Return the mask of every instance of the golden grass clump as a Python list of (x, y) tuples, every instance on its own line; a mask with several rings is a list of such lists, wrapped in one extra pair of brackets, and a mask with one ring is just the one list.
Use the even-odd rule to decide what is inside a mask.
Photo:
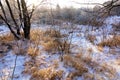
[(100, 68), (101, 69), (97, 69), (98, 72), (103, 71), (109, 73), (104, 75), (106, 76), (111, 80), (113, 80), (117, 75), (116, 71), (117, 73), (116, 69), (115, 69), (111, 66), (107, 65), (109, 64), (103, 63)]
[(54, 30), (55, 29), (50, 29), (43, 31), (45, 30), (41, 31), (40, 29), (34, 29), (32, 30), (31, 31), (31, 41), (33, 41), (33, 43), (42, 45), (44, 48), (44, 50), (50, 52), (61, 51), (66, 53), (69, 52), (68, 50), (70, 46), (67, 41), (63, 41), (65, 42), (61, 41), (61, 37), (62, 38), (65, 36), (61, 34), (60, 31)]
[(120, 46), (120, 36), (114, 36), (113, 38), (102, 42), (97, 45), (100, 46), (107, 46), (111, 47), (116, 46)]
[(40, 29), (32, 29), (30, 32), (30, 40), (35, 42), (36, 41), (42, 40), (41, 39), (43, 36), (43, 32), (45, 32), (40, 30)]
[(0, 41), (4, 43), (6, 43), (10, 42), (14, 40), (14, 36), (10, 33), (5, 35), (0, 36)]
[(27, 51), (28, 55), (32, 57), (33, 58), (37, 56), (40, 52), (39, 48), (37, 47), (30, 46)]
[(50, 29), (51, 30), (47, 30), (44, 32), (44, 36), (54, 37), (57, 38), (61, 38), (62, 36), (60, 32), (56, 30)]
[(63, 59), (64, 57), (64, 64), (68, 66), (70, 66), (76, 69), (76, 72), (73, 72), (68, 75), (68, 77), (72, 78), (72, 79), (77, 76), (80, 76), (84, 73), (88, 72), (88, 70), (85, 66), (85, 64), (80, 58), (76, 58), (69, 55), (64, 55)]
[(102, 52), (104, 50), (102, 46), (97, 46), (97, 49)]
[(56, 51), (54, 50), (58, 47), (57, 46), (56, 44), (58, 44), (53, 41), (48, 41), (48, 42), (41, 44), (44, 46), (44, 50), (49, 52), (52, 51)]
[(90, 73), (86, 73), (83, 75), (85, 80), (94, 80), (94, 75)]
[(62, 43), (58, 40), (57, 39), (61, 37), (61, 35), (59, 31), (53, 30), (48, 30), (44, 32), (44, 36), (43, 39), (44, 43), (41, 44), (43, 45), (45, 50), (48, 51), (54, 51), (58, 50), (59, 43), (60, 44)]
[(59, 66), (59, 61), (57, 60), (53, 60), (53, 64), (54, 68), (58, 68)]
[(70, 44), (68, 44), (67, 40), (63, 41), (61, 41), (61, 38), (65, 36), (63, 35), (58, 31), (54, 30), (48, 30), (44, 32), (44, 37), (42, 38), (44, 42), (41, 44), (43, 45), (45, 50), (48, 51), (52, 51), (50, 52), (54, 51), (52, 52), (57, 51), (63, 51), (61, 52), (67, 53), (70, 46)]
[(62, 77), (63, 71), (61, 70), (57, 71), (53, 69), (55, 68), (46, 68), (38, 70), (33, 73), (32, 72), (32, 76), (30, 80), (53, 80), (60, 79)]
[(41, 44), (44, 48), (44, 50), (49, 51), (47, 52), (52, 51), (53, 51), (57, 50), (59, 42), (60, 41), (56, 41), (54, 40), (61, 37), (61, 36), (60, 32), (55, 30), (50, 30), (42, 31), (39, 29), (33, 29), (35, 30), (31, 30), (31, 35), (30, 33), (31, 37), (31, 41), (32, 41), (36, 44)]

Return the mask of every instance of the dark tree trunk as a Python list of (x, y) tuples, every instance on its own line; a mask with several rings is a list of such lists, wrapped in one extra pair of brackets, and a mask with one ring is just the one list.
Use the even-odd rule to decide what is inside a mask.
[(24, 29), (24, 36), (26, 39), (30, 39), (30, 30), (31, 26), (29, 14), (27, 8), (25, 1), (26, 0), (21, 0), (21, 4), (22, 8), (23, 12), (22, 10), (23, 14), (24, 26), (23, 31)]
[(30, 29), (31, 25), (29, 19), (25, 21), (24, 22), (24, 30), (23, 28), (24, 32), (24, 36), (26, 39), (30, 39)]
[(13, 29), (8, 20), (8, 18), (5, 11), (3, 6), (1, 0), (0, 1), (0, 5), (3, 15), (0, 14), (0, 18), (6, 23), (11, 32), (14, 36), (15, 38), (20, 39), (22, 38), (22, 36), (20, 32), (21, 27), (22, 28), (24, 32), (24, 38), (26, 39), (30, 39), (30, 34), (31, 24), (31, 20), (30, 22), (33, 13), (34, 11), (34, 7), (30, 13), (28, 10), (28, 8), (26, 3), (25, 0), (16, 0), (17, 6), (17, 7), (19, 11), (18, 16), (19, 14), (19, 21), (18, 19), (19, 22), (16, 21), (15, 16), (12, 9), (12, 5), (10, 5), (10, 1), (9, 0), (5, 0), (5, 2), (9, 11), (10, 16), (14, 24), (15, 28)]

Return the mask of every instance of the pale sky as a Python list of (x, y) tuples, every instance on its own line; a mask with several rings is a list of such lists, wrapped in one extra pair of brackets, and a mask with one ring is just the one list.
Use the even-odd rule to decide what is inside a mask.
[[(83, 5), (77, 4), (74, 2), (85, 3), (104, 3), (105, 1), (109, 1), (107, 0), (48, 0), (46, 1), (51, 2), (55, 7), (58, 3), (60, 6), (61, 7), (68, 7), (72, 6), (76, 8), (83, 7), (93, 7), (95, 5), (88, 5), (90, 6), (86, 5)], [(28, 3), (31, 4), (40, 4), (38, 3), (42, 0), (28, 0)]]

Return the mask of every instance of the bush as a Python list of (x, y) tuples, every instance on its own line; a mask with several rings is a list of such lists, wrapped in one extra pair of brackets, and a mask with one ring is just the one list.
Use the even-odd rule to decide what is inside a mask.
[(76, 78), (75, 77), (83, 75), (83, 73), (89, 72), (87, 71), (89, 70), (85, 67), (85, 63), (79, 58), (74, 57), (70, 55), (64, 55), (63, 59), (64, 57), (63, 61), (64, 59), (64, 63), (67, 67), (68, 66), (75, 68), (76, 71), (69, 74), (68, 77), (70, 77), (72, 79)]
[(8, 33), (8, 34), (0, 36), (0, 41), (4, 43), (7, 43), (12, 41), (15, 40), (13, 35), (10, 33)]
[(41, 69), (36, 71), (32, 73), (32, 76), (30, 80), (54, 80), (61, 79), (63, 72), (62, 70), (57, 71), (55, 70), (53, 69), (55, 68), (43, 68), (45, 69)]
[[(98, 16), (100, 18), (98, 15), (98, 13), (96, 13), (91, 9), (81, 8), (77, 9), (72, 7), (69, 8), (65, 7), (66, 8), (58, 8), (60, 9), (57, 8), (52, 10), (52, 12), (52, 14), (49, 13), (51, 10), (48, 10), (48, 12), (45, 12), (40, 15), (40, 19), (41, 21), (39, 22), (49, 24), (54, 24), (52, 23), (56, 24), (57, 21), (60, 20), (66, 21), (78, 24), (83, 24), (84, 25), (89, 24), (93, 26), (101, 26), (103, 23), (102, 22), (98, 20)], [(62, 24), (61, 22), (60, 24)]]
[(97, 45), (99, 46), (107, 46), (111, 47), (116, 46), (120, 46), (120, 36), (114, 36), (114, 37), (108, 40), (102, 42)]

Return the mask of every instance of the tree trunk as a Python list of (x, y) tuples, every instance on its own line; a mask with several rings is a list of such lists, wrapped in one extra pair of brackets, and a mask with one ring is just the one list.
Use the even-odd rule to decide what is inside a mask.
[[(20, 36), (17, 34), (15, 32), (12, 28), (10, 24), (8, 23), (7, 16), (4, 9), (2, 4), (0, 0), (0, 6), (3, 13), (4, 17), (0, 14), (0, 18), (4, 21), (10, 30), (12, 34), (13, 34), (16, 39), (20, 39)], [(18, 32), (19, 32), (19, 31), (18, 30)]]
[(24, 38), (26, 39), (30, 39), (30, 34), (31, 24), (31, 20), (30, 22), (33, 13), (34, 11), (34, 7), (30, 13), (28, 10), (28, 8), (26, 2), (25, 1), (27, 0), (16, 0), (17, 6), (17, 7), (19, 11), (18, 16), (19, 14), (19, 21), (20, 22), (16, 21), (16, 18), (13, 12), (12, 5), (10, 5), (10, 1), (8, 0), (4, 0), (4, 3), (6, 3), (10, 16), (14, 24), (15, 28), (13, 29), (8, 20), (8, 18), (5, 11), (3, 6), (1, 0), (0, 1), (0, 5), (3, 15), (3, 16), (0, 14), (1, 19), (6, 23), (11, 32), (14, 36), (15, 38), (20, 39), (22, 38), (22, 36), (20, 33), (21, 26), (24, 32)]
[(26, 39), (30, 39), (30, 30), (31, 26), (29, 14), (27, 8), (25, 1), (26, 0), (21, 0), (21, 4), (22, 8), (23, 12), (22, 10), (23, 14), (24, 26), (23, 31), (24, 29), (24, 36)]

